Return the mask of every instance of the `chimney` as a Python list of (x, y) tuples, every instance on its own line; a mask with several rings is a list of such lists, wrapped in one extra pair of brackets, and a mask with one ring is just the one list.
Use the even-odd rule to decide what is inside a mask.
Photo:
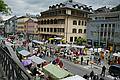
[(68, 1), (71, 3), (74, 1), (70, 0)]

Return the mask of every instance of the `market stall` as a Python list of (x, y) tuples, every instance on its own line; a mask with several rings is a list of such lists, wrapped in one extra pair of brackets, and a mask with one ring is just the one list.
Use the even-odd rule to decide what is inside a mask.
[(46, 60), (43, 59), (34, 55), (30, 57), (27, 58), (33, 61), (34, 63), (39, 64), (40, 64), (46, 61)]
[(72, 76), (73, 74), (65, 70), (64, 69), (52, 64), (49, 64), (43, 67), (43, 72), (47, 75), (53, 80), (57, 80), (62, 79), (66, 77)]
[(23, 56), (27, 56), (31, 54), (31, 53), (26, 50), (22, 50), (17, 53), (21, 54)]

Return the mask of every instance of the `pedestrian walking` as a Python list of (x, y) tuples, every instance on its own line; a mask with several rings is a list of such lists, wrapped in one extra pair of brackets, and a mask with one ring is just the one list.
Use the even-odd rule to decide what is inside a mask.
[(81, 66), (83, 63), (83, 55), (81, 58)]
[(91, 80), (92, 80), (94, 75), (94, 71), (93, 70), (90, 74), (90, 76)]
[(87, 66), (89, 62), (89, 59), (87, 59)]
[(101, 66), (101, 59), (99, 57), (97, 65), (100, 64)]
[(102, 75), (105, 76), (106, 67), (104, 65), (102, 68), (101, 77)]

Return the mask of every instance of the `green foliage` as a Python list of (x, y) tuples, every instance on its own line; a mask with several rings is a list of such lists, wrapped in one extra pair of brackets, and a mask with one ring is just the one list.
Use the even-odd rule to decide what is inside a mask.
[(111, 11), (112, 12), (116, 11), (120, 11), (120, 4), (117, 6), (112, 8)]
[(86, 39), (82, 38), (77, 38), (76, 40), (76, 44), (81, 45), (85, 44), (86, 43)]
[(2, 0), (0, 0), (0, 13), (5, 14), (10, 14), (11, 12), (11, 10), (6, 3)]

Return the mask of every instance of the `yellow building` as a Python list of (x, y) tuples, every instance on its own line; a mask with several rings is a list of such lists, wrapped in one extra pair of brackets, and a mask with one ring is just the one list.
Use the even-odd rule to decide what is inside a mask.
[(18, 17), (17, 20), (17, 30), (16, 28), (17, 32), (18, 33), (25, 33), (26, 31), (25, 23), (29, 18), (25, 16), (21, 16), (23, 17)]
[(53, 37), (59, 37), (63, 38), (66, 42), (71, 43), (75, 42), (77, 38), (82, 37), (82, 38), (86, 38), (86, 25), (88, 18), (88, 14), (91, 13), (92, 9), (91, 7), (86, 7), (88, 6), (80, 3), (74, 2), (71, 0), (58, 4), (50, 6), (49, 5), (49, 9), (47, 11), (41, 12), (41, 15), (38, 20), (39, 26), (38, 30), (40, 35), (40, 38), (43, 39), (47, 39)]

